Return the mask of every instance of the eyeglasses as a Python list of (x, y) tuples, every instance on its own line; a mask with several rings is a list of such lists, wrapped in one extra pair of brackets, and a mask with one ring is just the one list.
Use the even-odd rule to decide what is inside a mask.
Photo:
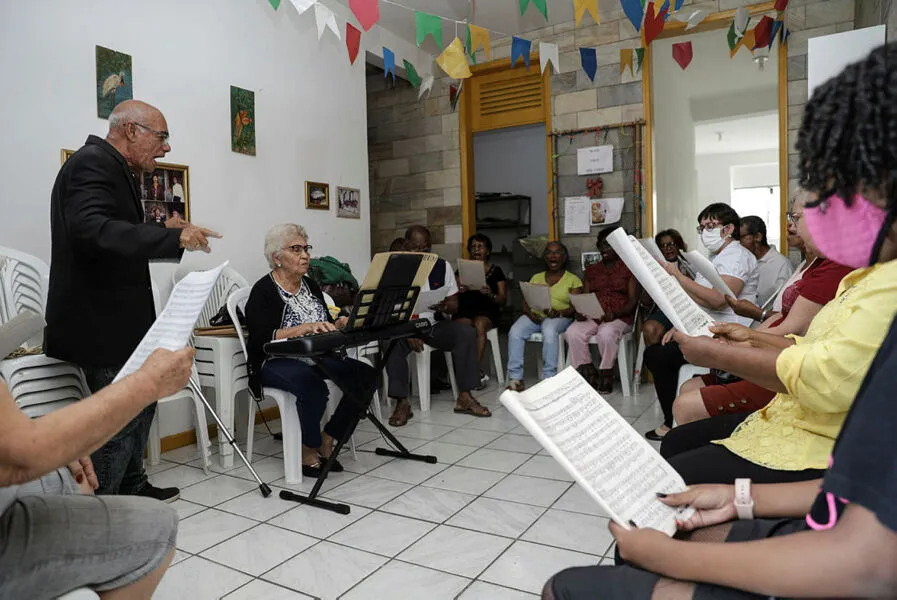
[(663, 249), (673, 249), (677, 248), (677, 246), (676, 242), (667, 242), (660, 244), (660, 248)]
[(700, 234), (704, 231), (709, 231), (721, 226), (721, 224), (717, 222), (711, 222), (705, 225), (698, 225), (696, 228), (697, 233)]
[(165, 131), (159, 131), (152, 128), (146, 125), (134, 121), (134, 124), (155, 134), (163, 144), (167, 144), (169, 142), (170, 136), (169, 132)]
[(802, 214), (798, 213), (788, 212), (786, 217), (789, 223), (796, 226), (802, 217)]
[(286, 248), (297, 254), (300, 254), (304, 253), (310, 256), (313, 249), (313, 245), (308, 245), (294, 244)]

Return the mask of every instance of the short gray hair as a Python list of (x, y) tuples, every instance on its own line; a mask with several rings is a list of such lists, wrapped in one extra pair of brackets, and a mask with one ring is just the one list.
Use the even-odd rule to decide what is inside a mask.
[(291, 238), (302, 237), (307, 243), (309, 239), (306, 230), (301, 225), (290, 223), (276, 225), (269, 229), (265, 236), (264, 245), (264, 254), (269, 266), (272, 270), (276, 268), (275, 255), (282, 251), (286, 244)]

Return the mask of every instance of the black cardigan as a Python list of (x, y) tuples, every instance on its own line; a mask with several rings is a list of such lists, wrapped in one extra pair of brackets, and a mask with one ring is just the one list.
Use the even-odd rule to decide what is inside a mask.
[[(246, 323), (249, 333), (247, 344), (249, 383), (251, 389), (255, 394), (260, 395), (260, 385), (259, 378), (262, 366), (267, 357), (263, 349), (265, 343), (273, 340), (275, 331), (281, 328), (286, 305), (270, 272), (258, 280), (253, 286), (245, 308)], [(302, 279), (317, 300), (327, 309), (322, 291), (316, 282), (305, 275)], [(328, 321), (333, 322), (328, 308)]]

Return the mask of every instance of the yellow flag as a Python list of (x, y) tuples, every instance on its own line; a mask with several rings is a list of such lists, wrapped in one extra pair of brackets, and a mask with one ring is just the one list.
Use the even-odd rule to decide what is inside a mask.
[(624, 72), (627, 67), (634, 76), (633, 64), (633, 49), (620, 49), (620, 70), (621, 76)]
[(491, 59), (491, 48), (489, 32), (487, 29), (473, 25), (469, 25), (470, 47), (470, 53), (472, 57), (481, 46), (484, 51), (487, 60)]
[(598, 12), (598, 0), (574, 0), (574, 4), (576, 19), (576, 26), (579, 26), (583, 17), (587, 11), (591, 14), (596, 23), (600, 23)]
[(439, 65), (452, 79), (463, 79), (471, 77), (471, 73), (461, 40), (457, 36), (436, 60)]
[(753, 55), (754, 51), (754, 46), (756, 45), (755, 38), (755, 30), (752, 29), (745, 32), (745, 34), (738, 41), (735, 47), (730, 52), (730, 59), (734, 57), (743, 46), (747, 48)]

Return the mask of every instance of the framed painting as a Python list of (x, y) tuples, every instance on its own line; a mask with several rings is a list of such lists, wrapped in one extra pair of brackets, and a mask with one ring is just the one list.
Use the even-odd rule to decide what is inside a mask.
[(337, 217), (359, 219), (360, 217), (360, 190), (355, 188), (339, 187), (337, 189), (338, 204), (337, 207)]
[(96, 89), (97, 113), (99, 118), (107, 119), (114, 108), (120, 103), (133, 98), (132, 61), (132, 56), (96, 45)]
[(306, 209), (329, 210), (330, 203), (329, 188), (330, 184), (306, 181)]
[[(188, 221), (190, 220), (189, 175), (189, 166), (166, 163), (157, 163), (156, 169), (150, 173), (142, 173), (137, 180), (138, 192), (143, 205), (146, 223), (157, 224), (164, 227), (165, 221), (171, 217), (180, 217)], [(75, 151), (68, 149), (61, 150), (62, 162), (66, 161)]]
[(256, 156), (256, 146), (254, 92), (234, 86), (230, 86), (230, 107), (231, 133), (232, 151), (253, 156)]

